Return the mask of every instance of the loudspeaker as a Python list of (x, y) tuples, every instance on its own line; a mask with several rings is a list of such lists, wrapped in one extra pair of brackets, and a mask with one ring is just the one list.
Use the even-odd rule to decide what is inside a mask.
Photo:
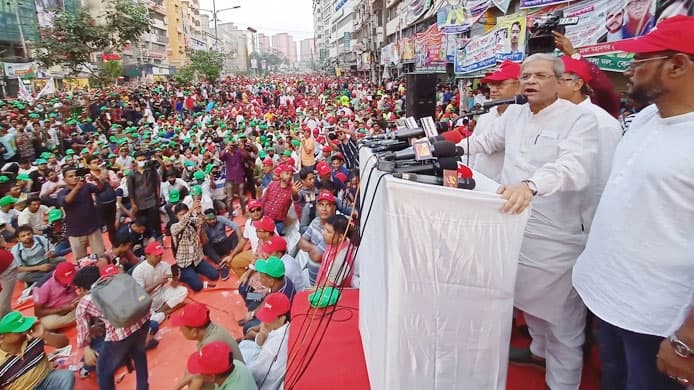
[(412, 116), (418, 119), (429, 116), (434, 117), (436, 105), (436, 94), (437, 74), (421, 74), (411, 73), (407, 75), (406, 115), (408, 117)]

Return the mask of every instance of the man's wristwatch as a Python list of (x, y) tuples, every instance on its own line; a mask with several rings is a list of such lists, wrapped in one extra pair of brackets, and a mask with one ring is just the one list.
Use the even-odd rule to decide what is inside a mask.
[(577, 51), (573, 53), (570, 57), (575, 60), (580, 60), (582, 57), (580, 53), (580, 52)]
[(533, 196), (537, 195), (537, 187), (535, 184), (532, 180), (522, 180), (523, 183), (527, 183), (526, 184), (530, 190)]
[(694, 356), (694, 350), (684, 342), (678, 338), (678, 337), (675, 333), (668, 338), (668, 340), (673, 348), (675, 353), (679, 356), (683, 358), (688, 358)]

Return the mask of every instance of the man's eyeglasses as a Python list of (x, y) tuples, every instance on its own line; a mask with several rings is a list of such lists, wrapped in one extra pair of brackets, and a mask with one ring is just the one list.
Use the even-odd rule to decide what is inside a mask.
[(259, 208), (253, 208), (255, 209), (251, 209), (250, 211), (251, 213), (258, 212), (259, 212), (263, 209)]
[(649, 61), (667, 59), (671, 58), (671, 56), (667, 55), (662, 55), (664, 56), (659, 56), (642, 59), (632, 59), (629, 63), (627, 67), (627, 68), (632, 70), (644, 63)]
[(540, 73), (524, 73), (520, 75), (519, 80), (524, 81), (528, 81), (533, 77), (534, 77), (538, 80), (542, 80), (543, 81), (551, 78), (558, 77), (554, 74)]

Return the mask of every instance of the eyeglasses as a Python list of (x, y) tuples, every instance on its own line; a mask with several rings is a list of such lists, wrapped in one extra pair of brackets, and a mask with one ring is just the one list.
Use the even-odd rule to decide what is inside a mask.
[(553, 74), (541, 73), (524, 73), (520, 75), (519, 80), (524, 81), (528, 81), (533, 77), (534, 77), (539, 80), (543, 81), (552, 78), (557, 77), (557, 76)]
[(254, 208), (256, 209), (251, 209), (250, 211), (251, 213), (258, 212), (259, 212), (263, 209), (259, 208)]
[(659, 56), (642, 59), (632, 59), (629, 63), (627, 67), (627, 69), (632, 70), (644, 63), (649, 61), (656, 60), (668, 59), (672, 57), (668, 55), (663, 55), (665, 56)]

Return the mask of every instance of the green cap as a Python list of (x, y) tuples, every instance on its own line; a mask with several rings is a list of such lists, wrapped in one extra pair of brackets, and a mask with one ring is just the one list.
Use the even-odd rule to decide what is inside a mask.
[(123, 171), (124, 176), (126, 176), (126, 177), (130, 175), (131, 174), (131, 170), (127, 169)]
[(173, 204), (178, 203), (180, 200), (180, 194), (179, 190), (175, 189), (171, 189), (169, 192), (169, 202)]
[(283, 153), (284, 156), (286, 156), (290, 157), (291, 155), (291, 151), (287, 150), (286, 149)]
[(318, 289), (313, 293), (308, 296), (309, 302), (313, 308), (323, 308), (329, 306), (335, 305), (340, 297), (340, 290), (333, 287), (326, 287)]
[(107, 107), (103, 106), (101, 108), (100, 106), (100, 111), (107, 111), (108, 109)]
[(40, 156), (41, 158), (46, 159), (53, 157), (51, 156), (53, 155), (49, 152), (42, 152)]
[(265, 274), (270, 276), (274, 278), (280, 278), (284, 277), (285, 273), (285, 268), (284, 264), (281, 259), (275, 256), (271, 256), (265, 260), (260, 260), (256, 261), (255, 266), (257, 272)]
[(62, 211), (59, 209), (52, 208), (54, 209), (49, 210), (48, 215), (48, 222), (51, 223), (62, 219), (63, 218)]
[(301, 146), (301, 142), (298, 140), (295, 139), (291, 141), (292, 145), (296, 146), (294, 147), (299, 147)]
[(49, 162), (46, 159), (40, 158), (35, 161), (35, 162), (37, 165), (46, 164)]
[(196, 165), (194, 161), (189, 160), (185, 160), (184, 162), (184, 166), (187, 167), (192, 167)]
[(264, 150), (260, 150), (258, 155), (260, 159), (265, 159), (267, 155), (267, 154)]
[(199, 170), (194, 173), (193, 178), (196, 180), (204, 180), (205, 178), (205, 172), (201, 171), (203, 170)]
[(90, 152), (88, 148), (83, 148), (80, 153), (81, 154), (88, 154)]
[(23, 333), (29, 331), (34, 325), (37, 320), (37, 317), (24, 317), (20, 312), (16, 311), (12, 311), (3, 316), (0, 320), (0, 334), (15, 333)]
[(215, 168), (215, 164), (213, 163), (208, 163), (205, 169), (205, 174), (207, 174), (209, 175), (211, 171)]
[(6, 195), (1, 198), (0, 199), (0, 207), (4, 207), (15, 203), (19, 200), (9, 195)]
[[(202, 187), (199, 185), (195, 185), (191, 187), (191, 195), (195, 196), (199, 196), (202, 195)], [(1, 198), (0, 200), (1, 202)]]
[(67, 155), (74, 155), (75, 153), (73, 149), (67, 149), (65, 153)]
[(26, 181), (30, 181), (31, 179), (28, 174), (24, 173), (20, 174), (18, 174), (16, 178), (17, 180)]
[(0, 184), (9, 182), (10, 181), (9, 177), (2, 175), (4, 176), (0, 176)]

